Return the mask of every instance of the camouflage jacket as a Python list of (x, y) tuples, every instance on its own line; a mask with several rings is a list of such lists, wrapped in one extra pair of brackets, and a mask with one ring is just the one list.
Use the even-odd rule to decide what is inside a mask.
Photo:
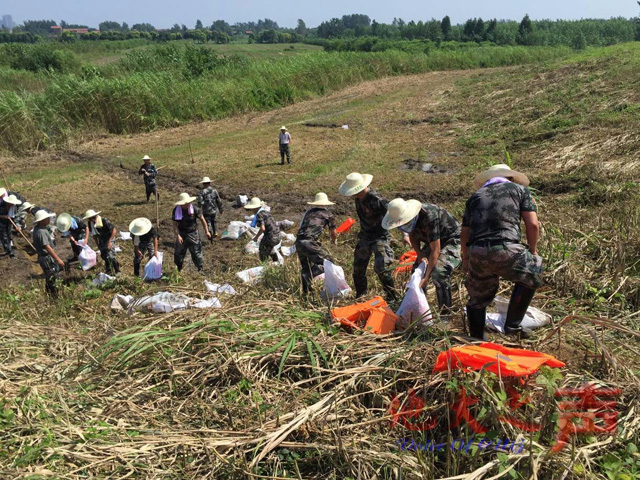
[(461, 230), (460, 225), (456, 218), (443, 208), (432, 204), (424, 203), (418, 215), (418, 220), (414, 229), (410, 235), (412, 241), (424, 242), (428, 247), (430, 243), (439, 239), (442, 249), (446, 245), (456, 241), (459, 242)]
[(334, 216), (329, 210), (323, 207), (313, 207), (306, 212), (301, 223), (297, 236), (298, 239), (305, 240), (312, 240), (317, 241), (321, 235), (325, 227), (328, 227), (330, 231), (336, 228)]
[(356, 198), (355, 200), (356, 210), (361, 224), (360, 237), (372, 240), (389, 237), (388, 231), (382, 227), (382, 220), (387, 212), (388, 201), (379, 194), (371, 189), (366, 196), (361, 200)]
[(276, 244), (280, 242), (280, 230), (272, 216), (271, 213), (264, 210), (260, 210), (256, 215), (256, 226), (259, 227), (265, 226), (263, 241), (270, 243)]
[(201, 208), (204, 215), (211, 215), (215, 214), (219, 212), (222, 213), (223, 211), (223, 205), (220, 197), (217, 191), (213, 187), (209, 186), (201, 191), (198, 197), (198, 206)]
[[(144, 183), (148, 185), (155, 185), (156, 183), (157, 170), (154, 164), (147, 166), (143, 164), (139, 170), (139, 175), (144, 175)], [(149, 176), (145, 175), (145, 172), (149, 173)]]

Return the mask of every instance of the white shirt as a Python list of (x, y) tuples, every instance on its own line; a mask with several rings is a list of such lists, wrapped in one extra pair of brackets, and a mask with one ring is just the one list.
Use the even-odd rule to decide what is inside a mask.
[(286, 133), (281, 133), (279, 134), (279, 138), (280, 144), (289, 144), (291, 139), (289, 132), (284, 132)]

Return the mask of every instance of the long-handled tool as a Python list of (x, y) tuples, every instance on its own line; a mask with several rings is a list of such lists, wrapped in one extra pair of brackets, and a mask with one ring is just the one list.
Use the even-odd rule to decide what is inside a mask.
[(14, 222), (10, 217), (9, 219), (10, 221), (13, 226), (21, 235), (24, 239), (35, 252), (36, 250), (34, 246), (29, 240), (23, 232)]

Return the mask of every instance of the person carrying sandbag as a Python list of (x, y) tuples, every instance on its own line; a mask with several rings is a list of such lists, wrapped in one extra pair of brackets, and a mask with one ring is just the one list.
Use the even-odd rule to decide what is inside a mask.
[(116, 257), (115, 246), (113, 241), (117, 233), (117, 229), (113, 225), (107, 218), (100, 216), (101, 211), (96, 211), (89, 209), (82, 218), (87, 221), (85, 236), (85, 245), (87, 245), (90, 237), (93, 237), (100, 252), (102, 260), (105, 262), (106, 273), (111, 275), (120, 273), (120, 267)]
[(301, 266), (301, 273), (303, 292), (308, 293), (311, 289), (313, 278), (323, 273), (324, 269), (323, 265), (325, 260), (333, 261), (330, 255), (318, 241), (325, 227), (329, 229), (332, 242), (337, 245), (337, 236), (335, 218), (327, 207), (336, 204), (329, 200), (325, 193), (321, 192), (316, 194), (314, 201), (308, 203), (311, 207), (304, 215), (298, 231), (295, 246)]
[(391, 201), (388, 206), (388, 211), (382, 222), (383, 227), (388, 230), (396, 228), (409, 235), (410, 243), (417, 254), (417, 258), (414, 269), (423, 261), (428, 261), (427, 267), (424, 278), (421, 283), (421, 287), (425, 288), (429, 280), (433, 280), (436, 290), (438, 304), (442, 321), (450, 321), (452, 299), (450, 281), (451, 276), (461, 262), (460, 239), (460, 224), (451, 214), (441, 207), (429, 203), (422, 204), (416, 200), (405, 201), (401, 197)]
[(151, 221), (147, 218), (141, 217), (132, 221), (129, 226), (129, 230), (133, 236), (134, 254), (133, 262), (134, 268), (134, 276), (138, 277), (140, 274), (140, 267), (145, 255), (150, 259), (154, 257), (158, 258), (158, 237)]
[(33, 232), (33, 242), (38, 255), (38, 262), (44, 272), (45, 278), (45, 289), (48, 294), (55, 298), (58, 294), (57, 284), (60, 268), (65, 268), (65, 263), (60, 258), (54, 250), (55, 242), (52, 234), (48, 227), (52, 218), (56, 214), (49, 213), (44, 210), (41, 210), (36, 213), (34, 221), (35, 223), (35, 228)]
[(264, 203), (257, 197), (253, 197), (251, 200), (244, 208), (254, 213), (254, 218), (251, 227), (259, 227), (258, 233), (254, 236), (253, 241), (257, 242), (261, 235), (262, 237), (259, 246), (259, 257), (261, 262), (265, 261), (270, 257), (274, 262), (278, 262), (278, 255), (273, 251), (274, 247), (280, 243), (280, 230), (271, 214), (265, 207)]
[(183, 268), (184, 260), (187, 250), (191, 253), (192, 260), (198, 271), (202, 274), (204, 266), (204, 260), (202, 252), (202, 243), (198, 231), (197, 221), (200, 221), (203, 226), (207, 238), (211, 239), (211, 234), (209, 231), (208, 226), (200, 210), (193, 202), (196, 201), (196, 197), (191, 196), (187, 193), (181, 193), (173, 211), (172, 218), (174, 225), (174, 231), (176, 235), (176, 243), (174, 253), (174, 263), (180, 272)]

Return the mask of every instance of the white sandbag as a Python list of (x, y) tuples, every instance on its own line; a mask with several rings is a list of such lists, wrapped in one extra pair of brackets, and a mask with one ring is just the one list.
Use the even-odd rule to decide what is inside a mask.
[(284, 264), (284, 258), (280, 251), (281, 247), (281, 244), (278, 244), (272, 251), (277, 257), (277, 261), (273, 262), (275, 266), (276, 265), (280, 266)]
[(286, 220), (279, 221), (278, 220), (277, 225), (281, 231), (284, 231), (290, 229), (296, 224), (292, 221), (288, 220), (284, 219)]
[[(492, 330), (504, 333), (504, 329), (509, 302), (507, 298), (500, 296), (495, 297), (496, 308), (498, 309), (498, 313), (488, 313), (486, 319), (486, 327)], [(552, 316), (534, 307), (529, 306), (521, 324), (523, 328), (531, 330), (539, 328), (544, 326), (550, 324), (552, 320)]]
[(120, 253), (122, 252), (122, 248), (116, 245), (112, 246), (114, 247), (114, 252), (116, 253)]
[(167, 292), (159, 292), (155, 294), (143, 296), (131, 302), (128, 307), (128, 313), (130, 314), (135, 311), (161, 313), (167, 313), (184, 310), (190, 308), (222, 308), (218, 299), (214, 297), (204, 300), (194, 299), (183, 294)]
[(100, 273), (93, 279), (92, 284), (95, 286), (100, 286), (106, 283), (115, 281), (116, 277), (104, 273)]
[(252, 222), (254, 220), (255, 216), (255, 213), (254, 215), (244, 216), (245, 221), (248, 222)]
[(332, 300), (344, 298), (350, 294), (352, 290), (346, 281), (343, 268), (336, 265), (325, 259), (324, 262), (324, 286), (327, 300)]
[(157, 257), (153, 256), (147, 263), (144, 268), (144, 273), (143, 277), (145, 281), (150, 281), (157, 280), (161, 279), (162, 275), (163, 252), (157, 252)]
[(345, 124), (344, 126), (343, 124), (341, 128), (344, 130), (348, 130), (349, 128), (349, 126)]
[(192, 308), (202, 309), (217, 308), (222, 308), (221, 301), (217, 298), (213, 297), (205, 300), (201, 300), (196, 302), (191, 305)]
[(419, 267), (413, 273), (407, 285), (407, 291), (399, 308), (396, 313), (399, 318), (397, 329), (404, 330), (410, 325), (417, 322), (422, 326), (428, 326), (433, 324), (431, 311), (426, 297), (422, 288), (420, 288), (420, 284), (425, 274), (427, 266), (425, 263), (421, 263)]
[(248, 202), (248, 196), (244, 195), (238, 195), (236, 198), (236, 204), (234, 204), (238, 207), (242, 207), (245, 206)]
[(80, 253), (78, 257), (80, 261), (83, 272), (89, 270), (97, 264), (97, 257), (96, 253), (92, 248), (87, 245), (85, 245)]
[(257, 266), (259, 267), (254, 267), (237, 273), (236, 275), (243, 283), (250, 284), (254, 284), (260, 281), (261, 278), (264, 273), (264, 266)]
[(220, 238), (223, 240), (237, 240), (242, 237), (248, 229), (248, 225), (244, 222), (236, 221), (232, 221), (227, 228), (223, 233)]
[(245, 245), (244, 249), (244, 253), (247, 254), (253, 254), (257, 255), (259, 252), (259, 243), (253, 240), (251, 240)]
[(291, 246), (292, 247), (283, 246), (280, 250), (283, 256), (288, 257), (293, 255), (296, 253), (296, 249), (295, 245)]
[(237, 292), (235, 290), (230, 284), (226, 284), (222, 285), (216, 283), (216, 284), (209, 282), (205, 280), (204, 282), (206, 288), (209, 293), (216, 293), (232, 295), (236, 295)]
[(120, 237), (121, 240), (126, 241), (131, 240), (131, 233), (129, 232), (120, 231), (119, 233)]
[(126, 295), (116, 294), (113, 298), (110, 305), (111, 310), (118, 311), (127, 309), (134, 299), (134, 297), (130, 295)]
[(284, 232), (281, 231), (280, 234), (282, 241), (283, 242), (291, 244), (295, 243), (296, 239), (296, 236), (292, 234), (288, 234)]

